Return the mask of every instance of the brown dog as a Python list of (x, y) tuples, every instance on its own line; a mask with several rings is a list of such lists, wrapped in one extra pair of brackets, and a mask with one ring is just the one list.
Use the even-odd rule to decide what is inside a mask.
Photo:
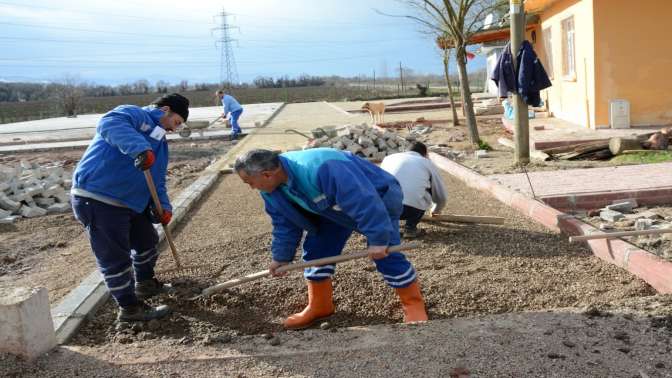
[(376, 115), (377, 117), (378, 123), (384, 123), (385, 104), (381, 102), (379, 103), (373, 103), (367, 102), (363, 104), (361, 109), (368, 111), (374, 124), (377, 124), (376, 119)]

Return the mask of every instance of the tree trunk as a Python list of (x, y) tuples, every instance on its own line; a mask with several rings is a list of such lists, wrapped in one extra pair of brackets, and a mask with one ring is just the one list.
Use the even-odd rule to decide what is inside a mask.
[(465, 112), (466, 121), (471, 143), (475, 145), (478, 145), (480, 139), (477, 127), (476, 118), (474, 112), (466, 67), (466, 59), (464, 47), (458, 47), (457, 52), (457, 61), (460, 85), (460, 90), (463, 101), (462, 105)]
[(614, 156), (622, 154), (626, 150), (637, 150), (642, 149), (640, 142), (635, 138), (628, 138), (614, 137), (609, 140), (609, 148), (611, 152)]
[(459, 125), (459, 121), (455, 104), (453, 97), (453, 90), (449, 74), (449, 51), (447, 48), (444, 52), (443, 62), (444, 64), (444, 73), (448, 88), (449, 99), (450, 101), (453, 119), (453, 125), (455, 126)]

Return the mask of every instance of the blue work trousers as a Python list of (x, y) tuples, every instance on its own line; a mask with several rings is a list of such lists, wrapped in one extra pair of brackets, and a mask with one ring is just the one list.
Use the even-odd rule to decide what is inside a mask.
[(154, 270), (159, 254), (157, 247), (158, 235), (147, 212), (137, 213), (128, 208), (114, 206), (92, 199), (73, 195), (72, 206), (76, 218), (85, 228), (99, 269), (103, 276), (107, 286), (116, 302), (123, 307), (137, 303), (134, 282), (146, 280), (154, 278)]
[(242, 131), (239, 125), (238, 121), (242, 114), (243, 113), (243, 109), (241, 109), (230, 113), (230, 120), (231, 126), (232, 136), (235, 136), (241, 133)]

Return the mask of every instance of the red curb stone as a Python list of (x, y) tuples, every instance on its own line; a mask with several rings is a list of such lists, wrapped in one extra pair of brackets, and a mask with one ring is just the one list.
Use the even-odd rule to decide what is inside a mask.
[[(430, 153), (429, 157), (438, 167), (461, 180), (469, 186), (487, 193), (505, 204), (514, 208), (553, 231), (560, 231), (569, 235), (583, 235), (601, 232), (598, 229), (541, 202), (514, 191), (457, 163), (435, 153)], [(672, 263), (652, 254), (621, 239), (598, 239), (586, 241), (594, 255), (607, 262), (623, 268), (645, 281), (660, 293), (672, 293)], [(605, 196), (601, 194), (596, 197)]]

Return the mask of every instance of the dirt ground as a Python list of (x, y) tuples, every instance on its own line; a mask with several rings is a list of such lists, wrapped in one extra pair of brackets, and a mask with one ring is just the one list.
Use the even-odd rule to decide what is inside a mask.
[[(445, 179), (450, 191), (449, 206), (444, 212), (504, 216), (508, 221), (502, 226), (462, 225), (422, 225), (429, 233), (421, 240), (422, 248), (408, 253), (418, 272), (425, 296), (430, 320), (527, 311), (542, 311), (568, 307), (605, 306), (630, 298), (654, 296), (654, 290), (642, 281), (623, 270), (600, 261), (582, 246), (568, 244), (565, 238), (549, 232), (493, 199), (465, 186), (447, 174)], [(92, 347), (148, 341), (166, 346), (210, 343), (214, 340), (236, 340), (253, 335), (270, 335), (280, 332), (283, 317), (305, 306), (306, 290), (301, 275), (295, 273), (285, 278), (264, 279), (227, 290), (208, 299), (192, 302), (185, 300), (214, 281), (203, 277), (189, 277), (176, 280), (177, 294), (154, 299), (152, 303), (167, 303), (176, 310), (170, 318), (147, 325), (133, 325), (129, 328), (114, 327), (116, 310), (113, 303), (106, 304), (72, 341), (73, 345)], [(220, 280), (227, 280), (265, 269), (270, 261), (269, 250), (271, 226), (258, 194), (242, 184), (236, 176), (226, 175), (212, 192), (191, 214), (177, 234), (176, 244), (185, 263), (225, 266)], [(397, 296), (385, 284), (368, 261), (339, 264), (335, 280), (335, 297), (337, 312), (329, 321), (329, 328), (399, 323), (402, 316)], [(363, 248), (365, 244), (362, 236), (352, 237), (347, 247), (350, 251)], [(158, 265), (171, 266), (170, 256), (165, 251)]]
[[(82, 227), (70, 213), (57, 214), (31, 219), (23, 218), (10, 225), (0, 225), (0, 285), (6, 284), (13, 286), (43, 286), (48, 288), (51, 303), (56, 303), (95, 268), (95, 261), (90, 251), (88, 241)], [(196, 179), (204, 168), (210, 164), (214, 158), (231, 148), (231, 143), (227, 141), (204, 141), (202, 142), (183, 142), (171, 143), (167, 185), (169, 190), (169, 194), (174, 196)], [(40, 164), (60, 163), (68, 170), (72, 171), (83, 153), (83, 149), (52, 152), (30, 153), (17, 153), (0, 155), (0, 164), (14, 165), (23, 160)]]
[[(661, 234), (657, 235), (646, 235), (627, 237), (621, 238), (632, 244), (649, 252), (669, 261), (672, 261), (672, 239), (669, 234)], [(626, 231), (635, 231), (634, 220), (625, 219), (616, 223), (617, 227), (611, 223), (605, 222), (598, 216), (589, 217), (585, 213), (580, 216), (583, 221), (592, 225), (598, 229), (603, 224), (615, 227), (611, 230), (605, 232)], [(656, 227), (664, 227), (672, 222), (672, 206), (662, 206), (642, 207), (634, 209), (635, 213), (650, 211), (658, 215), (659, 219), (653, 220)]]
[[(515, 173), (521, 173), (522, 169), (514, 163), (514, 154), (512, 149), (497, 143), (500, 137), (511, 139), (512, 135), (505, 129), (501, 121), (501, 115), (497, 116), (481, 116), (477, 117), (480, 138), (487, 143), (492, 149), (486, 158), (477, 159), (474, 152), (475, 150), (469, 141), (468, 132), (465, 121), (461, 119), (461, 124), (453, 127), (451, 122), (434, 123), (431, 133), (421, 136), (417, 139), (427, 144), (437, 145), (441, 144), (449, 146), (455, 152), (464, 154), (456, 161), (484, 175)], [(524, 168), (528, 171), (540, 171), (574, 169), (612, 166), (625, 164), (606, 161), (596, 161), (580, 160), (574, 161), (562, 160), (541, 162), (533, 160)], [(407, 130), (398, 130), (402, 135), (407, 134)]]

